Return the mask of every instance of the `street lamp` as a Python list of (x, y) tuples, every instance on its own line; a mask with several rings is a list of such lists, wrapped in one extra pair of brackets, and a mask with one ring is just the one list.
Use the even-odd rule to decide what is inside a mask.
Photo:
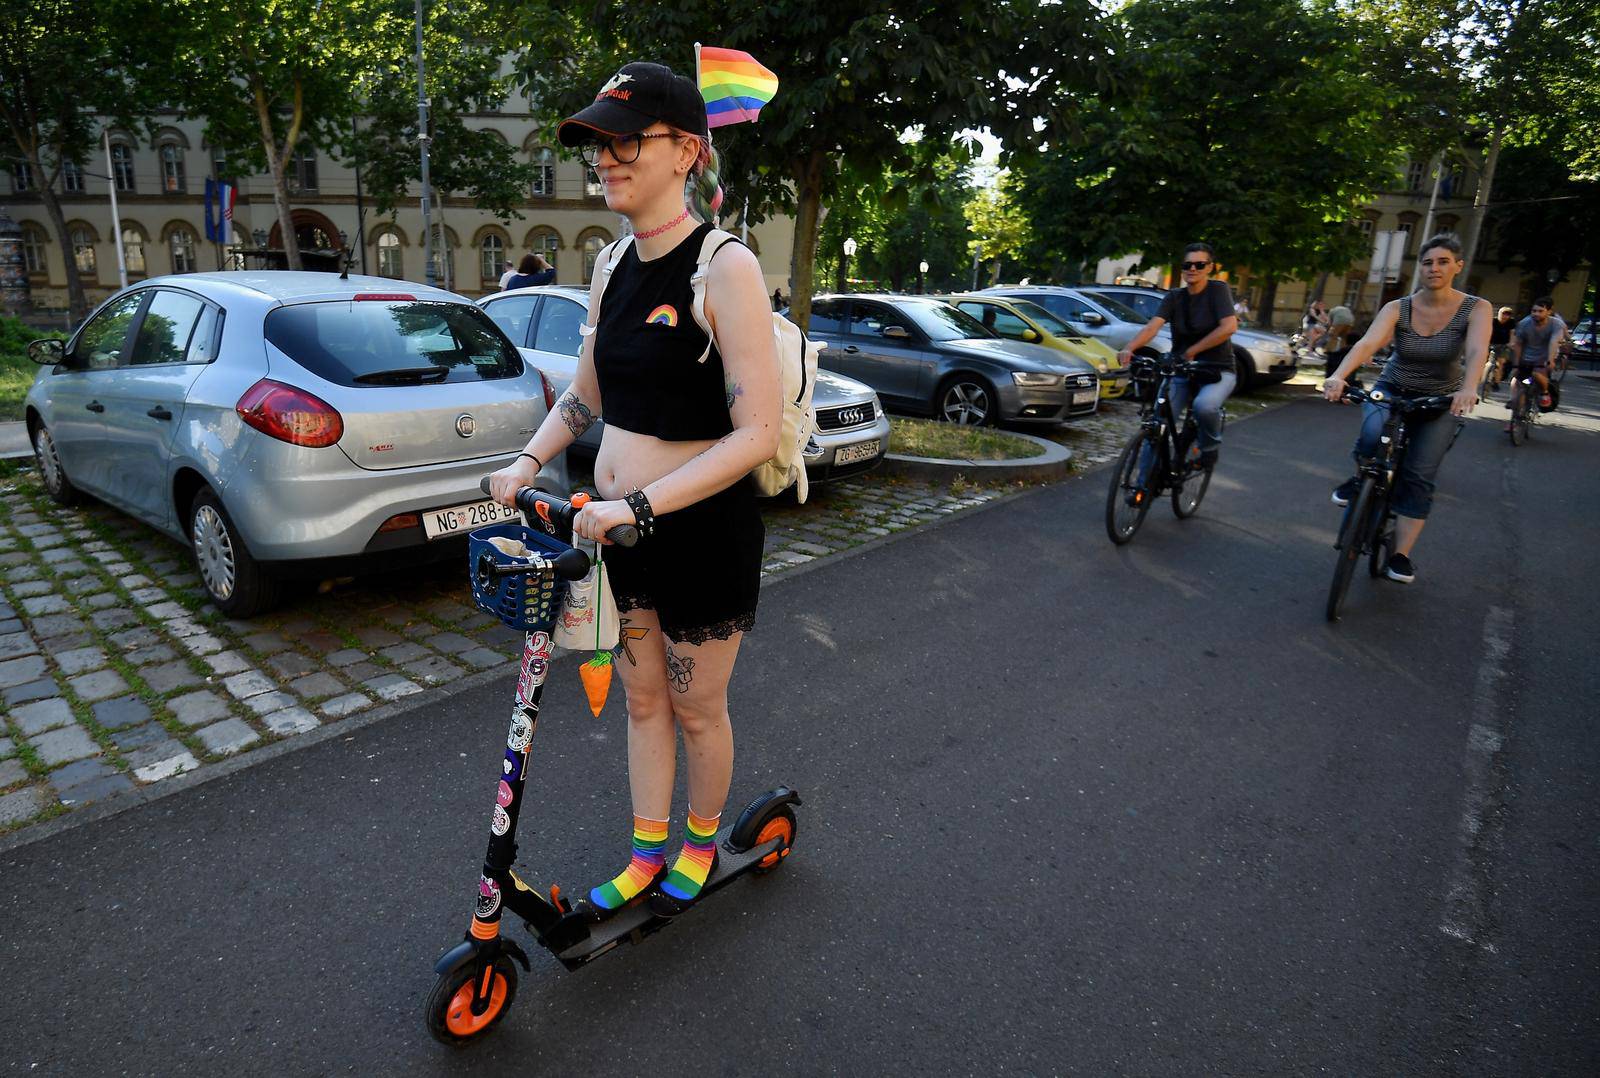
[(849, 292), (848, 264), (850, 259), (854, 257), (858, 248), (857, 242), (851, 237), (845, 239), (842, 246), (843, 258), (841, 265), (841, 283), (845, 292)]
[(264, 250), (267, 242), (267, 234), (265, 230), (260, 228), (256, 228), (252, 232), (253, 239), (258, 250)]
[(925, 284), (925, 278), (929, 268), (929, 263), (925, 260), (919, 262), (919, 278), (918, 287), (919, 293), (925, 293), (926, 289)]

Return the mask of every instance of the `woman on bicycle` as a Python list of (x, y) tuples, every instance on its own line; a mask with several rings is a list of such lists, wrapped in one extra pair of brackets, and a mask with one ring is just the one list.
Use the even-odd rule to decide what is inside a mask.
[[(599, 920), (648, 895), (654, 912), (671, 917), (694, 903), (715, 864), (715, 835), (732, 778), (733, 745), (726, 693), (744, 632), (754, 625), (765, 531), (747, 473), (775, 454), (780, 422), (779, 372), (769, 304), (760, 265), (748, 247), (732, 242), (711, 261), (703, 306), (713, 330), (709, 358), (699, 362), (708, 340), (692, 315), (692, 278), (720, 196), (703, 100), (694, 82), (657, 63), (628, 63), (602, 87), (592, 104), (558, 125), (563, 145), (578, 146), (603, 183), (607, 206), (632, 224), (633, 241), (616, 261), (599, 303), (594, 285), (576, 377), (515, 463), (492, 476), (492, 495), (506, 505), (546, 462), (603, 416), (606, 426), (593, 473), (601, 500), (585, 505), (574, 521), (577, 535), (599, 540), (616, 524), (637, 524), (642, 536), (636, 548), (606, 547), (604, 561), (623, 619), (626, 646), (617, 663), (626, 693), (633, 824), (632, 857), (620, 874), (591, 890), (578, 907)], [(666, 855), (679, 730), (686, 747), (688, 800), (684, 845), (674, 861)], [(614, 244), (597, 258), (596, 284), (613, 257)], [(690, 213), (687, 188), (692, 188), (699, 219)]]
[[(1194, 361), (1202, 368), (1195, 375), (1173, 377), (1169, 389), (1169, 399), (1175, 416), (1181, 416), (1192, 395), (1202, 467), (1215, 466), (1222, 438), (1221, 408), (1238, 383), (1230, 338), (1239, 326), (1228, 283), (1210, 279), (1216, 264), (1213, 249), (1207, 243), (1192, 243), (1185, 248), (1181, 260), (1182, 285), (1167, 292), (1156, 315), (1133, 337), (1117, 357), (1124, 368), (1132, 362), (1133, 354), (1153, 339), (1164, 325), (1172, 323), (1173, 351), (1184, 361)], [(1141, 487), (1155, 449), (1148, 443), (1141, 458), (1140, 479)], [(1140, 497), (1143, 491), (1134, 491), (1129, 497)]]
[[(1394, 351), (1373, 389), (1405, 397), (1452, 395), (1449, 414), (1461, 418), (1472, 412), (1487, 355), (1491, 317), (1489, 302), (1455, 289), (1452, 283), (1463, 267), (1461, 243), (1453, 234), (1443, 233), (1426, 240), (1419, 255), (1422, 288), (1382, 307), (1370, 328), (1323, 386), (1328, 401), (1341, 402), (1349, 376), (1392, 340)], [(1429, 515), (1438, 469), (1457, 432), (1459, 421), (1445, 421), (1443, 412), (1413, 414), (1408, 420), (1409, 443), (1402, 469), (1395, 481), (1392, 506), (1396, 519), (1396, 544), (1384, 571), (1389, 579), (1410, 584), (1416, 577), (1410, 554)], [(1361, 429), (1352, 454), (1357, 462), (1376, 455), (1386, 416), (1383, 404), (1365, 403)], [(1356, 476), (1333, 491), (1333, 503), (1346, 507), (1361, 482)]]

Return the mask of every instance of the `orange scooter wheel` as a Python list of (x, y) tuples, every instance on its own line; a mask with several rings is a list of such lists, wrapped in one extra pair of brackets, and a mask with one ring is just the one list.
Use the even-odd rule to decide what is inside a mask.
[[(426, 1018), (430, 1033), (443, 1043), (460, 1047), (487, 1033), (509, 1010), (515, 997), (518, 981), (516, 966), (507, 956), (500, 956), (488, 968), (471, 964), (440, 977), (428, 999)], [(480, 1013), (474, 1013), (472, 1007), (479, 978), (489, 978), (488, 1002)]]
[(791, 809), (786, 805), (781, 807), (764, 821), (755, 839), (754, 845), (758, 846), (775, 839), (781, 840), (783, 844), (779, 849), (761, 859), (754, 867), (754, 871), (765, 873), (777, 867), (792, 849), (796, 837), (797, 829), (796, 819)]

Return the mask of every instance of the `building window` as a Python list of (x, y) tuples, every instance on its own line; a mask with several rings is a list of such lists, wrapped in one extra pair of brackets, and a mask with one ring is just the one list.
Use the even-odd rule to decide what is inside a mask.
[(454, 271), (453, 252), (447, 243), (436, 243), (431, 252), (431, 263), (435, 283), (442, 287), (447, 281), (454, 282)]
[(1364, 283), (1363, 277), (1349, 277), (1345, 283), (1343, 304), (1353, 312), (1359, 309)]
[(1357, 222), (1359, 232), (1364, 239), (1370, 242), (1373, 236), (1375, 222), (1370, 218), (1364, 218)]
[(1435, 228), (1435, 233), (1455, 232), (1458, 224), (1458, 217), (1451, 215), (1442, 215), (1437, 220)]
[(76, 161), (67, 160), (62, 163), (62, 173), (63, 190), (68, 193), (82, 193), (84, 189), (84, 181), (81, 167)]
[(1410, 191), (1421, 191), (1426, 178), (1428, 165), (1426, 161), (1412, 160), (1408, 166), (1406, 177), (1406, 189)]
[(226, 173), (226, 153), (222, 148), (213, 146), (210, 151), (211, 171), (211, 178), (218, 180), (222, 180)]
[(591, 197), (604, 197), (604, 186), (594, 169), (585, 166), (585, 193)]
[(534, 233), (528, 246), (532, 253), (542, 256), (551, 267), (556, 265), (557, 252), (560, 246), (560, 236), (555, 230), (546, 228)]
[(553, 197), (555, 193), (555, 171), (556, 159), (554, 151), (548, 148), (540, 148), (533, 153), (534, 176), (531, 194), (536, 197)]
[(38, 228), (31, 226), (24, 226), (22, 236), (22, 246), (26, 270), (30, 275), (43, 276), (47, 271), (45, 259), (45, 237)]
[(75, 264), (80, 275), (93, 279), (96, 274), (96, 259), (94, 243), (87, 229), (81, 227), (71, 230), (70, 236)]
[(185, 192), (186, 186), (183, 148), (176, 144), (169, 143), (160, 147), (163, 192), (170, 194), (180, 194)]
[(113, 179), (118, 192), (133, 192), (135, 188), (135, 179), (132, 147), (125, 143), (112, 143), (111, 150)]
[(13, 184), (13, 191), (18, 192), (32, 191), (34, 185), (33, 178), (33, 171), (30, 163), (26, 161), (15, 161), (11, 167)]
[(377, 238), (377, 271), (379, 275), (398, 279), (403, 276), (400, 238), (394, 232), (385, 232)]
[(130, 276), (143, 276), (147, 273), (146, 266), (143, 235), (135, 229), (123, 228), (122, 237), (125, 267)]
[(1402, 257), (1408, 257), (1411, 252), (1415, 226), (1415, 222), (1408, 220), (1399, 222), (1396, 230), (1404, 234), (1401, 249)]
[(314, 192), (318, 190), (317, 160), (315, 150), (300, 150), (293, 156), (289, 177), (291, 190), (297, 192)]
[(480, 250), (481, 262), (480, 276), (482, 281), (497, 281), (503, 270), (505, 263), (505, 245), (500, 236), (491, 233), (483, 237)]
[(604, 235), (592, 234), (582, 241), (583, 269), (583, 281), (585, 285), (591, 283), (597, 258), (601, 251), (609, 241)]
[(197, 268), (195, 250), (195, 235), (186, 228), (176, 228), (169, 236), (173, 273), (193, 273)]

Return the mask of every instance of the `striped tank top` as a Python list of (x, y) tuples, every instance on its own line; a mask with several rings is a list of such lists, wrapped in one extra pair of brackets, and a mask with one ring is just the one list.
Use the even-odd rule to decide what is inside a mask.
[(1440, 331), (1430, 336), (1424, 336), (1416, 332), (1412, 324), (1412, 297), (1408, 295), (1401, 298), (1394, 338), (1394, 354), (1385, 366), (1379, 380), (1408, 395), (1444, 395), (1457, 393), (1463, 382), (1463, 352), (1467, 336), (1470, 314), (1479, 297), (1465, 296), (1454, 316)]

